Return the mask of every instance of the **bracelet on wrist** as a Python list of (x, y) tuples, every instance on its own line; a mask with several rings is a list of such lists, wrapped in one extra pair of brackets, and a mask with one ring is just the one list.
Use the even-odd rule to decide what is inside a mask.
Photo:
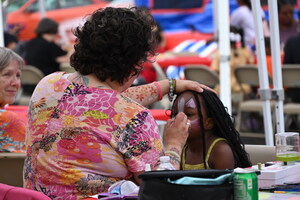
[(181, 156), (176, 152), (171, 150), (169, 150), (165, 152), (165, 154), (169, 154), (174, 156), (180, 159)]

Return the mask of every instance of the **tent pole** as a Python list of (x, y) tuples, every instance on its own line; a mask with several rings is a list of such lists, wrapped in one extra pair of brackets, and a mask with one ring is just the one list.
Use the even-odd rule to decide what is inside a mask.
[(46, 17), (46, 11), (45, 4), (45, 0), (39, 0), (39, 8), (40, 18), (42, 19)]
[(283, 133), (285, 132), (284, 123), (283, 100), (284, 102), (284, 93), (282, 81), (281, 56), (280, 53), (279, 28), (278, 21), (278, 16), (277, 1), (272, 0), (268, 0), (269, 16), (270, 14), (269, 20), (270, 18), (270, 34), (272, 59), (273, 83), (273, 88), (272, 95), (275, 101), (275, 105), (276, 127), (276, 132), (279, 133)]
[(255, 36), (256, 46), (256, 53), (258, 60), (258, 64), (259, 78), (260, 86), (259, 91), (260, 97), (263, 102), (263, 110), (264, 124), (266, 144), (269, 146), (273, 146), (274, 144), (273, 132), (272, 127), (272, 121), (270, 101), (271, 99), (271, 91), (269, 87), (269, 83), (267, 70), (266, 59), (266, 54), (265, 49), (263, 29), (261, 8), (260, 1), (256, 0), (251, 0), (252, 9), (254, 17), (255, 28), (255, 32), (256, 38)]
[(0, 34), (1, 32), (0, 37), (0, 46), (3, 47), (4, 47), (4, 26), (3, 22), (4, 24), (3, 19), (3, 15), (2, 4), (3, 4), (1, 0), (0, 5), (0, 14), (1, 18), (0, 25)]
[(220, 98), (228, 110), (228, 113), (232, 114), (231, 98), (230, 67), (229, 61), (230, 59), (230, 52), (229, 31), (229, 1), (227, 0), (221, 0), (223, 1), (218, 0), (217, 3), (217, 10), (218, 8), (217, 15), (218, 19), (214, 21), (218, 22), (218, 32), (217, 30), (218, 36), (218, 47), (220, 58)]

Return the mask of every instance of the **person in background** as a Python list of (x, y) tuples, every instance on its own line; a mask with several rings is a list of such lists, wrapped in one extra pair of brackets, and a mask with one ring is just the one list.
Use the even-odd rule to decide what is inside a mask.
[(4, 32), (4, 46), (7, 48), (14, 50), (16, 47), (18, 43), (18, 41), (17, 37), (7, 32)]
[(207, 87), (196, 82), (185, 80), (165, 80), (134, 87), (130, 87), (143, 68), (143, 63), (156, 54), (158, 43), (155, 36), (156, 24), (153, 17), (146, 8), (116, 8), (109, 7), (96, 10), (88, 17), (84, 25), (75, 29), (75, 50), (71, 57), (71, 66), (77, 71), (73, 73), (57, 72), (43, 78), (37, 86), (31, 98), (29, 109), (27, 138), (26, 143), (27, 153), (24, 168), (24, 187), (41, 191), (53, 199), (66, 199), (71, 200), (80, 199), (103, 192), (106, 192), (111, 185), (121, 180), (130, 180), (138, 184), (142, 181), (137, 176), (144, 172), (146, 164), (150, 164), (152, 170), (157, 167), (160, 156), (167, 155), (171, 157), (171, 162), (176, 169), (180, 168), (180, 155), (188, 134), (189, 121), (184, 113), (180, 113), (173, 119), (168, 120), (162, 139), (156, 122), (149, 110), (145, 107), (161, 99), (166, 93), (172, 101), (174, 94), (189, 90), (194, 90), (201, 93)]
[[(237, 0), (238, 6), (239, 4), (238, 8), (233, 11), (230, 18), (230, 25), (242, 29), (244, 33), (244, 42), (246, 46), (247, 47), (252, 49), (255, 48), (255, 36), (254, 21), (254, 17), (252, 11), (251, 5), (251, 1), (249, 0)], [(263, 10), (261, 10), (263, 27), (263, 31), (265, 36), (270, 36), (269, 25), (265, 17), (265, 14)]]
[(237, 167), (245, 168), (251, 166), (251, 163), (245, 150), (244, 145), (237, 130), (235, 129), (231, 118), (223, 104), (215, 93), (205, 90), (201, 93), (193, 91), (188, 91), (178, 94), (173, 104), (171, 115), (172, 117), (176, 117), (179, 113), (184, 112), (190, 121), (189, 134), (187, 141), (182, 153), (181, 169), (185, 170), (204, 169), (233, 169)]
[(237, 2), (239, 6), (237, 9), (232, 12), (230, 19), (230, 25), (235, 27), (242, 28), (242, 29), (244, 33), (244, 41), (246, 46), (249, 47), (253, 46), (255, 43), (255, 37), (254, 22), (253, 15), (251, 9), (251, 4), (250, 0), (237, 0)]
[(64, 62), (69, 62), (70, 54), (73, 51), (68, 52), (64, 50), (56, 43), (58, 30), (58, 23), (53, 20), (49, 18), (43, 18), (36, 27), (35, 32), (37, 36), (25, 43), (24, 49), (22, 55), (27, 64), (34, 66), (41, 70), (45, 76), (52, 73), (60, 70), (59, 65)]
[(297, 35), (298, 33), (299, 35), (299, 26), (297, 22), (294, 18), (294, 8), (292, 4), (289, 0), (278, 0), (278, 7), (279, 27), (279, 31), (281, 48), (283, 49), (288, 39)]
[[(284, 47), (284, 57), (283, 64), (300, 64), (299, 50), (300, 46), (300, 32), (297, 36), (289, 38), (287, 41), (285, 46)], [(285, 92), (286, 96), (290, 101), (299, 103), (300, 101), (300, 89), (298, 88), (288, 88)]]
[(25, 152), (25, 124), (23, 120), (15, 113), (11, 111), (5, 110), (5, 105), (14, 103), (17, 94), (20, 87), (20, 80), (21, 70), (24, 64), (23, 59), (13, 51), (7, 48), (0, 47), (0, 152)]

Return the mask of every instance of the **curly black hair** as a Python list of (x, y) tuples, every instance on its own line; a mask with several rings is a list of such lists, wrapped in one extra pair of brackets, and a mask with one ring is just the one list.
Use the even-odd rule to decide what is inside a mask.
[(112, 81), (116, 81), (122, 84), (129, 79), (132, 74), (135, 75), (139, 74), (142, 69), (142, 64), (147, 61), (149, 56), (154, 56), (158, 43), (155, 35), (156, 23), (153, 17), (147, 8), (140, 7), (124, 8), (116, 8), (108, 7), (95, 10), (87, 19), (87, 20), (82, 27), (77, 27), (74, 32), (76, 38), (74, 47), (75, 51), (71, 57), (71, 66), (82, 75), (94, 74), (100, 81), (105, 81), (109, 79)]
[[(213, 134), (217, 136), (226, 140), (232, 151), (234, 155), (235, 161), (235, 167), (241, 167), (243, 168), (252, 166), (252, 165), (249, 159), (248, 154), (245, 150), (244, 144), (241, 139), (239, 132), (235, 128), (232, 119), (223, 103), (215, 93), (207, 90), (205, 90), (201, 93), (193, 91), (186, 91), (187, 92), (191, 92), (194, 96), (196, 102), (200, 120), (200, 128), (201, 132), (204, 133), (203, 117), (201, 109), (200, 99), (199, 96), (202, 96), (203, 102), (203, 106), (206, 111), (208, 117), (211, 117), (214, 121)], [(206, 145), (204, 135), (202, 133), (203, 147), (202, 145), (203, 151), (203, 157), (206, 161)], [(178, 94), (174, 102), (180, 95), (184, 93), (183, 91), (182, 93)], [(173, 112), (174, 108), (172, 108), (172, 117), (174, 117)], [(204, 163), (205, 168), (207, 167), (205, 161)]]

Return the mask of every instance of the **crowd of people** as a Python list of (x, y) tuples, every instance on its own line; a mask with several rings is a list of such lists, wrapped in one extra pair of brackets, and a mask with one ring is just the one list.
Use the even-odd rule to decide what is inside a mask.
[[(50, 18), (43, 18), (35, 30), (37, 37), (22, 43), (16, 40), (12, 51), (9, 46), (0, 48), (0, 152), (26, 152), (24, 167), (24, 188), (40, 191), (52, 199), (80, 199), (106, 191), (111, 185), (121, 180), (130, 180), (139, 185), (141, 181), (137, 176), (145, 171), (145, 167), (149, 164), (154, 171), (158, 165), (160, 156), (168, 155), (173, 166), (178, 170), (203, 169), (232, 169), (238, 167), (250, 167), (251, 163), (238, 131), (234, 127), (233, 120), (218, 96), (218, 89), (214, 90), (195, 81), (169, 79), (158, 81), (145, 78), (148, 74), (143, 65), (163, 50), (166, 41), (161, 28), (147, 9), (142, 7), (122, 8), (100, 8), (89, 15), (84, 24), (74, 29), (75, 41), (74, 48), (66, 50), (56, 42), (58, 30), (58, 24)], [(252, 17), (250, 0), (238, 0), (239, 7), (231, 17), (231, 45), (232, 69), (238, 65), (254, 63), (254, 55), (251, 51), (255, 38), (253, 21), (243, 21), (241, 15), (247, 20)], [(21, 85), (20, 78), (22, 69), (26, 64), (33, 65), (41, 70), (45, 76), (33, 90), (29, 106), (27, 129), (18, 115), (5, 109), (6, 104), (13, 104)], [(299, 42), (298, 23), (290, 16), (292, 5), (286, 0), (278, 0), (278, 7), (281, 42), (284, 46), (284, 63), (297, 63), (299, 59), (295, 53)], [(148, 108), (153, 103), (161, 100), (166, 94), (172, 103), (171, 116), (167, 122), (163, 134), (160, 133), (156, 122)], [(58, 72), (61, 62), (69, 62), (74, 69), (74, 73)], [(218, 71), (218, 56), (215, 56), (213, 63), (215, 70)], [(239, 92), (237, 85), (233, 84), (232, 89)], [(135, 80), (141, 80), (138, 85), (133, 87)]]

